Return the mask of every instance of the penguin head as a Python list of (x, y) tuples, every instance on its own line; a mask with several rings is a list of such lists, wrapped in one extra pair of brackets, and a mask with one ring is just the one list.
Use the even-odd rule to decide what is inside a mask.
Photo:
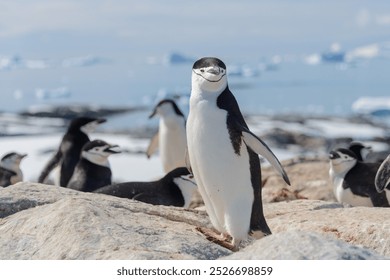
[(170, 99), (163, 99), (154, 107), (153, 111), (150, 115), (149, 118), (153, 118), (156, 114), (157, 115), (161, 117), (166, 117), (171, 115), (175, 115), (179, 116), (184, 117), (183, 113), (181, 111), (178, 107), (174, 100)]
[(109, 156), (113, 154), (120, 153), (118, 145), (112, 145), (102, 140), (94, 140), (85, 144), (82, 149), (81, 157), (95, 164), (103, 166), (109, 166), (108, 159)]
[(331, 151), (329, 155), (330, 163), (331, 167), (336, 174), (346, 173), (347, 172), (356, 165), (357, 161), (357, 157), (354, 152), (351, 151), (347, 149), (346, 149), (341, 148), (334, 151)]
[(14, 152), (10, 152), (3, 156), (1, 160), (1, 166), (9, 170), (15, 171), (19, 169), (20, 165), (22, 159), (28, 155), (26, 154), (21, 154)]
[(212, 57), (205, 57), (196, 61), (193, 66), (192, 71), (192, 91), (209, 92), (216, 92), (221, 93), (227, 86), (227, 76), (226, 65), (220, 59)]
[(69, 126), (68, 131), (81, 131), (86, 134), (92, 133), (96, 128), (99, 124), (106, 122), (106, 119), (99, 118), (83, 117), (79, 117), (72, 120)]
[(373, 149), (369, 146), (365, 146), (363, 143), (356, 141), (352, 141), (349, 145), (348, 149), (355, 153), (359, 161), (363, 161), (372, 150)]

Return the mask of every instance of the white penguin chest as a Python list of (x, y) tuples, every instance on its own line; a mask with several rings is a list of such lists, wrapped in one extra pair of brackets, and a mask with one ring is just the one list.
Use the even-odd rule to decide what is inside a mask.
[(160, 120), (159, 131), (160, 136), (159, 141), (162, 146), (164, 149), (168, 149), (173, 146), (176, 146), (176, 148), (183, 146), (186, 142), (186, 138), (185, 125), (184, 120)]
[(191, 107), (187, 125), (187, 136), (189, 157), (192, 170), (200, 192), (205, 203), (206, 209), (215, 228), (221, 232), (228, 232), (238, 240), (246, 238), (249, 228), (251, 212), (254, 197), (252, 188), (249, 161), (249, 155), (246, 147), (242, 140), (241, 144), (240, 155), (235, 153), (230, 137), (227, 125), (227, 111), (219, 109), (213, 102), (203, 101)]
[(192, 107), (189, 116), (187, 134), (191, 166), (205, 187), (218, 191), (222, 188), (241, 188), (237, 186), (245, 185), (247, 180), (249, 182), (250, 175), (249, 164), (249, 156), (245, 145), (242, 141), (240, 155), (235, 153), (233, 147), (228, 130), (226, 122), (227, 118), (227, 111), (219, 109), (216, 105), (211, 102), (204, 101), (197, 103), (197, 106)]
[(185, 152), (187, 144), (185, 126), (184, 119), (178, 119), (174, 120), (161, 120), (159, 128), (159, 141), (160, 153), (163, 163), (165, 171), (168, 172), (172, 170), (177, 167), (181, 167), (185, 166)]

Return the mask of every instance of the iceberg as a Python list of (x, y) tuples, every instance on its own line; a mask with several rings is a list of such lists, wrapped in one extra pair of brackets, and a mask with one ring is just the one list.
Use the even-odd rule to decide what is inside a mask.
[(323, 62), (327, 62), (334, 63), (344, 62), (345, 58), (345, 52), (341, 51), (341, 47), (340, 44), (336, 43), (333, 43), (330, 48), (330, 50), (321, 54), (321, 58)]
[(179, 53), (175, 52), (173, 52), (166, 55), (165, 56), (163, 60), (164, 64), (171, 65), (189, 63), (191, 63), (195, 61), (195, 59), (191, 57), (188, 57)]
[(357, 113), (362, 114), (366, 114), (374, 116), (390, 116), (390, 97), (359, 97), (352, 105), (352, 110)]
[(87, 56), (76, 57), (64, 59), (62, 62), (62, 66), (65, 68), (76, 67), (83, 67), (92, 66), (103, 62), (103, 59), (100, 58), (96, 56), (91, 55), (87, 55)]
[(19, 56), (12, 56), (10, 57), (0, 57), (0, 71), (3, 70), (10, 70), (15, 68), (21, 65), (21, 60)]
[(48, 90), (47, 89), (37, 88), (35, 91), (35, 95), (37, 99), (45, 100), (50, 99), (67, 98), (71, 96), (71, 91), (66, 87), (61, 87), (57, 88)]

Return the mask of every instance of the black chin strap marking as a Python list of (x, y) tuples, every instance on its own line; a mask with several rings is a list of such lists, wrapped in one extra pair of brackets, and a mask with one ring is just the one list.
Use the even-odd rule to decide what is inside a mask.
[(218, 82), (227, 74), (224, 74), (220, 77), (221, 78), (215, 81), (210, 80), (204, 77), (203, 75), (199, 74), (193, 70), (193, 71), (196, 75), (200, 76), (206, 80), (210, 82)]

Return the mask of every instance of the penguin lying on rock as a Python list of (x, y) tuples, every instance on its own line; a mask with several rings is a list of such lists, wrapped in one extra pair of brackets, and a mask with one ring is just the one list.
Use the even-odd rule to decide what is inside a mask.
[(338, 202), (345, 203), (355, 206), (384, 207), (390, 207), (388, 198), (387, 198), (385, 193), (379, 193), (375, 186), (375, 177), (379, 168), (380, 163), (359, 162), (355, 153), (347, 149), (340, 148), (334, 151), (331, 151), (329, 156), (330, 160), (330, 168), (329, 173), (333, 186), (334, 194)]
[(15, 152), (11, 152), (6, 154), (1, 158), (0, 163), (0, 186), (6, 187), (13, 184), (23, 181), (23, 174), (21, 169), (20, 168), (20, 164), (22, 159), (28, 155), (26, 154), (20, 154)]
[(190, 204), (192, 196), (197, 186), (192, 176), (186, 167), (180, 167), (173, 170), (160, 179), (160, 180), (148, 182), (127, 182), (115, 184), (103, 187), (96, 190), (93, 192), (131, 199), (155, 205), (159, 205), (174, 206), (188, 208)]

